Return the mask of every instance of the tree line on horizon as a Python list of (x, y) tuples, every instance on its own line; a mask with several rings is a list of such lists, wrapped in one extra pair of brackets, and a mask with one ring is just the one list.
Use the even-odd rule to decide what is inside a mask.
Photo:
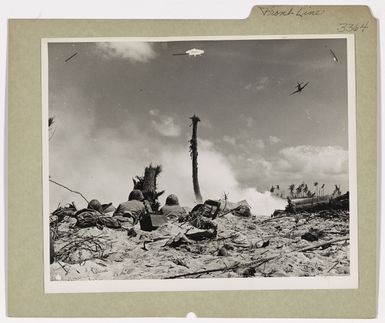
[[(303, 182), (297, 186), (297, 188), (295, 184), (291, 184), (288, 188), (290, 194), (285, 196), (288, 198), (309, 198), (314, 197), (325, 196), (325, 184), (321, 184), (318, 182), (313, 183), (314, 190), (312, 192), (307, 183)], [(272, 194), (284, 198), (284, 192), (281, 191), (279, 185), (272, 185), (269, 191)], [(335, 184), (334, 190), (332, 194), (333, 196), (337, 195), (337, 196), (341, 195), (340, 185)]]

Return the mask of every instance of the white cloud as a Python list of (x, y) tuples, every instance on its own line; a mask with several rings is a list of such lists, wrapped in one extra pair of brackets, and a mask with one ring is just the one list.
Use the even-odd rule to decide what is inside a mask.
[(224, 135), (222, 139), (225, 142), (229, 144), (234, 145), (236, 144), (236, 139), (233, 137), (226, 135)]
[(146, 42), (103, 42), (95, 44), (98, 50), (99, 50), (103, 57), (107, 59), (114, 58), (124, 58), (128, 59), (132, 62), (139, 62), (143, 63), (148, 61), (156, 56), (156, 54), (150, 43)]
[(336, 146), (316, 146), (300, 145), (302, 146), (288, 147), (279, 151), (280, 158), (277, 163), (278, 169), (286, 172), (306, 174), (316, 176), (319, 178), (327, 178), (334, 175), (338, 175), (347, 174), (348, 170), (348, 151)]
[[(236, 172), (237, 177), (241, 182), (246, 183), (250, 183), (247, 185), (254, 185), (261, 184), (265, 185), (265, 181), (266, 182), (274, 181), (273, 178), (276, 174), (275, 173), (273, 162), (265, 159), (264, 157), (257, 154), (255, 154), (249, 157), (241, 159), (231, 160), (234, 168)], [(264, 186), (260, 188), (265, 188)]]
[(269, 136), (269, 140), (270, 144), (276, 144), (282, 141), (281, 139), (275, 136)]
[(251, 137), (248, 138), (244, 136), (246, 135), (242, 135), (237, 137), (237, 146), (235, 147), (239, 148), (240, 153), (244, 156), (250, 156), (252, 157), (259, 154), (260, 152), (264, 150), (265, 146), (264, 140)]
[(348, 151), (338, 146), (315, 146), (303, 145), (283, 148), (276, 154), (267, 157), (262, 151), (252, 154), (245, 158), (239, 158), (239, 155), (228, 156), (230, 161), (238, 179), (243, 183), (248, 183), (248, 185), (253, 185), (253, 183), (258, 183), (265, 189), (271, 185), (280, 184), (283, 188), (287, 188), (291, 183), (302, 183), (300, 182), (313, 183), (318, 180), (326, 183), (329, 190), (335, 184), (341, 184), (344, 190), (348, 190)]
[(213, 126), (209, 120), (207, 119), (203, 119), (205, 120), (201, 120), (201, 125), (202, 127), (210, 129), (214, 127)]
[(210, 150), (214, 149), (214, 143), (209, 140), (204, 139), (200, 138), (198, 138), (198, 147), (199, 151), (201, 149), (206, 150)]
[(261, 139), (251, 138), (249, 138), (245, 140), (243, 145), (242, 147), (246, 150), (253, 150), (258, 149), (256, 150), (261, 150), (265, 148), (265, 144), (263, 140)]
[(181, 130), (180, 126), (175, 123), (175, 121), (173, 117), (165, 116), (160, 116), (157, 120), (153, 120), (152, 123), (154, 129), (159, 133), (164, 136), (171, 137), (176, 137), (180, 135), (181, 134)]
[(255, 91), (253, 92), (258, 92), (265, 89), (270, 83), (270, 79), (268, 78), (270, 77), (264, 76), (257, 81), (252, 83), (248, 83), (245, 87), (246, 90)]
[(149, 109), (149, 114), (152, 116), (158, 116), (159, 114), (159, 110), (157, 109), (151, 109), (150, 111)]
[(247, 127), (251, 128), (253, 126), (254, 122), (254, 118), (251, 116), (247, 116), (244, 114), (240, 114), (240, 121), (245, 124), (246, 124)]
[(310, 110), (309, 109), (305, 109), (306, 118), (311, 121), (313, 120), (310, 114)]

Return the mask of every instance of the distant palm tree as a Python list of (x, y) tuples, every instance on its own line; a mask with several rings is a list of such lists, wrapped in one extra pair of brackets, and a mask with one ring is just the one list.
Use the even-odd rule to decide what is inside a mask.
[(315, 186), (315, 190), (317, 193), (317, 197), (319, 195), (318, 188), (318, 182), (314, 182), (314, 184), (313, 185)]
[(290, 192), (291, 196), (292, 198), (294, 194), (293, 194), (295, 187), (294, 183), (293, 185), (292, 183), (289, 187)]
[(322, 192), (322, 197), (324, 194), (324, 190), (325, 184), (322, 184), (321, 188)]
[(301, 197), (303, 197), (303, 192), (305, 185), (305, 184), (303, 181), (299, 186), (301, 187), (301, 191), (302, 193)]
[(303, 188), (303, 192), (305, 195), (306, 196), (309, 191), (308, 188), (307, 184), (305, 184)]
[(300, 184), (296, 189), (296, 197), (300, 197), (300, 195), (302, 191), (302, 187)]
[(335, 184), (335, 188), (332, 194), (334, 197), (335, 195), (339, 196), (341, 195), (340, 186)]

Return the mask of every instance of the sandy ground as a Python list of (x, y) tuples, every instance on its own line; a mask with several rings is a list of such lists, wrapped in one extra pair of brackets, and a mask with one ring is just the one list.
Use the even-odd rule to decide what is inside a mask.
[[(189, 278), (242, 277), (285, 277), (349, 275), (349, 239), (307, 251), (297, 251), (301, 249), (348, 236), (348, 213), (343, 211), (343, 216), (327, 217), (331, 214), (305, 214), (281, 218), (256, 217), (243, 218), (229, 214), (215, 220), (218, 225), (218, 233), (215, 239), (200, 241), (187, 240), (183, 234), (192, 227), (188, 224), (168, 223), (152, 232), (141, 231), (138, 225), (134, 229), (137, 234), (135, 237), (129, 236), (127, 229), (91, 228), (81, 229), (74, 227), (74, 219), (67, 217), (59, 225), (59, 237), (54, 244), (59, 260), (50, 266), (52, 280), (93, 280), (160, 279), (186, 274), (223, 268), (223, 270), (185, 276)], [(319, 236), (318, 241), (308, 241), (300, 237), (309, 231)], [(79, 241), (79, 246), (66, 253), (72, 245)], [(265, 259), (274, 258), (261, 264)]]

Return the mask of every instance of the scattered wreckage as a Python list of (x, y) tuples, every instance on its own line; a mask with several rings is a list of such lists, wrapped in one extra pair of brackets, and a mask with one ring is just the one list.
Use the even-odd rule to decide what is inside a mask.
[(182, 214), (173, 218), (157, 212), (148, 212), (141, 218), (113, 216), (114, 209), (112, 205), (102, 204), (98, 210), (88, 209), (78, 210), (73, 203), (57, 209), (50, 216), (51, 235), (54, 249), (51, 266), (51, 280), (124, 279), (168, 279), (183, 278), (312, 276), (321, 275), (349, 275), (349, 213), (348, 202), (349, 194), (333, 198), (290, 200), (285, 210), (275, 211), (270, 217), (266, 216), (254, 217), (246, 200), (235, 204), (225, 200), (207, 200)]

